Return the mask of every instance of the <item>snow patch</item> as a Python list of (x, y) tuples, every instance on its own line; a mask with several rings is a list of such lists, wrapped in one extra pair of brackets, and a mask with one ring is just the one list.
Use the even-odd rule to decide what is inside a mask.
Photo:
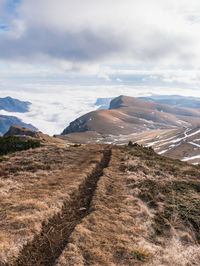
[(188, 142), (188, 143), (197, 147), (200, 148), (200, 145), (196, 143), (192, 142)]
[(164, 150), (160, 152), (157, 153), (160, 155), (166, 153), (168, 150), (169, 149), (165, 150)]
[(187, 157), (185, 157), (185, 158), (181, 160), (185, 162), (196, 159), (200, 159), (200, 155), (195, 155), (197, 156)]

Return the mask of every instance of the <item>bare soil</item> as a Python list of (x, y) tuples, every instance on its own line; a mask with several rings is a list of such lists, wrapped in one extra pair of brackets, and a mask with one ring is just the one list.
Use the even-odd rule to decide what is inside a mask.
[(64, 206), (60, 212), (48, 221), (48, 224), (44, 224), (40, 235), (36, 236), (34, 240), (23, 248), (15, 265), (21, 266), (48, 265), (54, 265), (55, 260), (57, 259), (68, 242), (68, 238), (74, 229), (76, 225), (80, 223), (83, 218), (88, 215), (89, 211), (90, 204), (98, 181), (102, 174), (104, 169), (108, 166), (111, 154), (111, 150), (108, 149), (104, 151), (104, 155), (101, 161), (96, 166), (92, 173), (88, 176), (84, 183), (80, 185), (77, 193), (72, 196), (70, 201), (64, 202)]

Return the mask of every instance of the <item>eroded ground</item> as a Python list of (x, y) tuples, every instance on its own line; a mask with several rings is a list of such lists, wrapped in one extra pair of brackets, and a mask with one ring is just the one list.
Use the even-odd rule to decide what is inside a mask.
[(200, 182), (199, 178), (200, 174), (200, 169), (186, 164), (159, 156), (150, 149), (143, 149), (138, 146), (127, 148), (113, 148), (112, 153), (112, 157), (108, 168), (104, 170), (104, 175), (99, 182), (91, 205), (92, 213), (87, 216), (83, 220), (75, 229), (71, 235), (68, 244), (57, 262), (56, 266), (73, 265), (176, 265), (200, 265), (200, 234), (199, 230), (200, 220)]
[(90, 145), (85, 147), (70, 148), (46, 147), (35, 150), (18, 153), (4, 157), (0, 165), (1, 173), (0, 202), (1, 212), (0, 253), (1, 263), (9, 263), (6, 265), (55, 265), (59, 266), (70, 265), (153, 265), (186, 265), (200, 265), (200, 167), (187, 164), (178, 160), (174, 160), (158, 155), (150, 148), (143, 148), (138, 145), (126, 146)]
[[(78, 198), (81, 187), (87, 181), (88, 176), (92, 174), (102, 161), (103, 156), (104, 147), (100, 146), (95, 146), (72, 148), (61, 148), (52, 146), (37, 149), (30, 151), (20, 152), (7, 156), (1, 157), (0, 170), (0, 255), (0, 265), (4, 263), (16, 264), (15, 260), (18, 256), (24, 245), (33, 241), (35, 235), (39, 235), (46, 223), (47, 225), (50, 218), (54, 217), (56, 214), (61, 213), (63, 208), (73, 208), (73, 200)], [(21, 261), (18, 265), (22, 265)]]

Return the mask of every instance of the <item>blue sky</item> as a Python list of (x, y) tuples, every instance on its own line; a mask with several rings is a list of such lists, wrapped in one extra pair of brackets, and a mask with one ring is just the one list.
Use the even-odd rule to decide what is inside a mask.
[(16, 14), (16, 5), (20, 3), (20, 0), (7, 0), (5, 4), (5, 8), (9, 13)]
[[(58, 130), (77, 115), (93, 108), (91, 103), (98, 97), (118, 96), (120, 94), (127, 94), (133, 96), (140, 94), (159, 93), (163, 94), (176, 93), (184, 95), (200, 96), (200, 2), (196, 0), (107, 0), (24, 0), (0, 0), (0, 91), (2, 95), (17, 96), (37, 103), (39, 94), (49, 94), (40, 101), (42, 107), (48, 102), (49, 107), (55, 97), (54, 91), (60, 91), (61, 98), (56, 100), (67, 106), (70, 104), (70, 99), (65, 99), (64, 95), (69, 95), (73, 99), (72, 116), (60, 119)], [(44, 114), (43, 121), (50, 121), (55, 120), (56, 114), (52, 112), (52, 116)], [(87, 107), (79, 101), (86, 101), (88, 96), (91, 100)], [(37, 114), (32, 114), (31, 119), (36, 118), (33, 122), (38, 120)], [(20, 91), (19, 96), (15, 91)], [(62, 109), (56, 111), (62, 113)], [(82, 98), (76, 96), (78, 93)], [(40, 125), (44, 124), (41, 120)]]

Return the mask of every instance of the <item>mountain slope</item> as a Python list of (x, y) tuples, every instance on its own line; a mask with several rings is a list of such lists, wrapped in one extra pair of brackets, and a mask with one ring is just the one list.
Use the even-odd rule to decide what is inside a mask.
[(186, 128), (183, 130), (175, 130), (174, 132), (170, 132), (163, 134), (158, 134), (156, 138), (150, 140), (148, 137), (143, 139), (140, 143), (146, 146), (152, 146), (155, 150), (157, 152), (160, 154), (174, 158), (181, 159), (181, 160), (196, 164), (200, 162), (200, 128), (188, 129), (190, 128)]
[[(154, 94), (150, 96), (136, 97), (136, 98), (145, 100), (150, 101), (157, 102), (155, 103), (165, 104), (169, 105), (182, 107), (187, 108), (195, 108), (200, 109), (200, 98), (196, 97), (189, 96), (173, 95), (160, 95)], [(104, 109), (109, 109), (109, 106), (112, 99), (115, 99), (113, 98), (98, 98), (95, 104), (95, 106), (99, 106), (99, 109), (97, 110)]]
[(100, 180), (91, 205), (92, 212), (78, 225), (72, 234), (68, 243), (62, 254), (57, 262), (56, 266), (71, 265), (142, 265), (150, 266), (161, 265), (175, 266), (200, 265), (200, 260), (199, 253), (200, 249), (199, 240), (200, 197), (199, 196), (199, 169), (195, 168), (190, 168), (179, 161), (175, 161), (156, 155), (153, 151), (136, 146), (128, 148), (113, 149), (110, 163)]
[(21, 101), (17, 99), (15, 99), (11, 97), (7, 97), (3, 98), (0, 98), (0, 110), (4, 110), (10, 112), (20, 112), (22, 113), (27, 112), (29, 111), (29, 107), (31, 103), (26, 101), (25, 103), (25, 101)]
[(102, 110), (91, 112), (81, 117), (70, 123), (70, 125), (63, 131), (62, 135), (78, 132), (94, 131), (100, 134), (111, 134), (115, 135), (124, 134), (130, 134), (136, 132), (141, 132), (142, 130), (153, 129), (167, 129), (177, 127), (183, 127), (186, 125), (191, 127), (195, 127), (200, 126), (200, 110), (194, 109), (184, 108), (165, 105), (159, 104), (149, 101), (142, 100), (131, 97), (121, 96), (116, 98), (111, 101), (109, 110)]
[(38, 140), (42, 143), (46, 143), (45, 144), (49, 143), (54, 144), (52, 143), (62, 144), (66, 144), (66, 142), (60, 139), (53, 137), (50, 136), (41, 132), (33, 130), (32, 129), (18, 126), (11, 126), (9, 130), (6, 132), (4, 136), (8, 136), (13, 135), (22, 140), (34, 139)]
[(111, 101), (109, 110), (101, 110), (88, 113), (72, 122), (70, 124), (59, 137), (70, 142), (85, 143), (95, 143), (93, 142), (112, 144), (124, 144), (130, 141), (136, 142), (146, 146), (151, 146), (159, 153), (174, 158), (178, 158), (183, 160), (187, 160), (192, 163), (200, 163), (200, 134), (199, 130), (200, 126), (200, 109), (185, 108), (156, 103), (152, 101), (148, 101), (131, 97), (123, 96), (119, 96)]
[[(4, 110), (8, 112), (24, 113), (29, 111), (29, 106), (30, 108), (31, 103), (27, 101), (21, 101), (17, 99), (10, 97), (6, 97), (4, 98), (0, 98), (0, 110)], [(0, 115), (0, 135), (3, 135), (9, 130), (10, 126), (14, 125), (28, 128), (33, 130), (37, 130), (37, 128), (30, 124), (25, 123), (18, 118), (18, 117), (6, 115)]]
[[(84, 209), (89, 207), (89, 203), (93, 191), (88, 189), (95, 187), (94, 180), (98, 181), (99, 176), (109, 159), (103, 151), (108, 148), (100, 145), (75, 148), (65, 148), (64, 146), (48, 145), (47, 146), (33, 150), (18, 152), (14, 154), (0, 157), (0, 228), (0, 265), (33, 265), (52, 265), (55, 257), (52, 252), (56, 250), (60, 254), (62, 250), (61, 246), (66, 243), (66, 237), (85, 213)], [(25, 258), (19, 252), (27, 252), (22, 247), (29, 248), (29, 244), (38, 236), (43, 243), (36, 245), (34, 249)], [(48, 237), (49, 233), (55, 233), (54, 237), (51, 241), (53, 245), (49, 246)], [(36, 260), (45, 260), (48, 256), (49, 263), (45, 264), (45, 261), (40, 262)], [(35, 254), (42, 251), (41, 258)], [(48, 220), (50, 227), (45, 231)], [(58, 225), (56, 229), (51, 226), (56, 223)], [(19, 257), (19, 263), (15, 262)], [(61, 216), (64, 218), (63, 223)]]
[(49, 146), (1, 157), (0, 168), (0, 223), (1, 227), (0, 236), (0, 265), (18, 265), (22, 266), (49, 265), (65, 266), (76, 265), (139, 265), (152, 266), (156, 265), (177, 266), (200, 265), (200, 238), (200, 198), (199, 193), (200, 183), (199, 179), (200, 168), (183, 162), (158, 155), (151, 148), (144, 148), (138, 145), (121, 146), (103, 145), (86, 145), (76, 148)]
[(157, 103), (170, 105), (175, 106), (190, 108), (195, 108), (200, 109), (200, 98), (188, 96), (172, 95), (153, 95), (149, 97), (139, 97), (139, 99), (149, 100), (153, 101)]
[(14, 116), (0, 115), (0, 135), (3, 135), (9, 130), (10, 126), (14, 125), (23, 127), (28, 128), (33, 130), (37, 130), (37, 128), (30, 124), (27, 124), (23, 122), (18, 118)]

